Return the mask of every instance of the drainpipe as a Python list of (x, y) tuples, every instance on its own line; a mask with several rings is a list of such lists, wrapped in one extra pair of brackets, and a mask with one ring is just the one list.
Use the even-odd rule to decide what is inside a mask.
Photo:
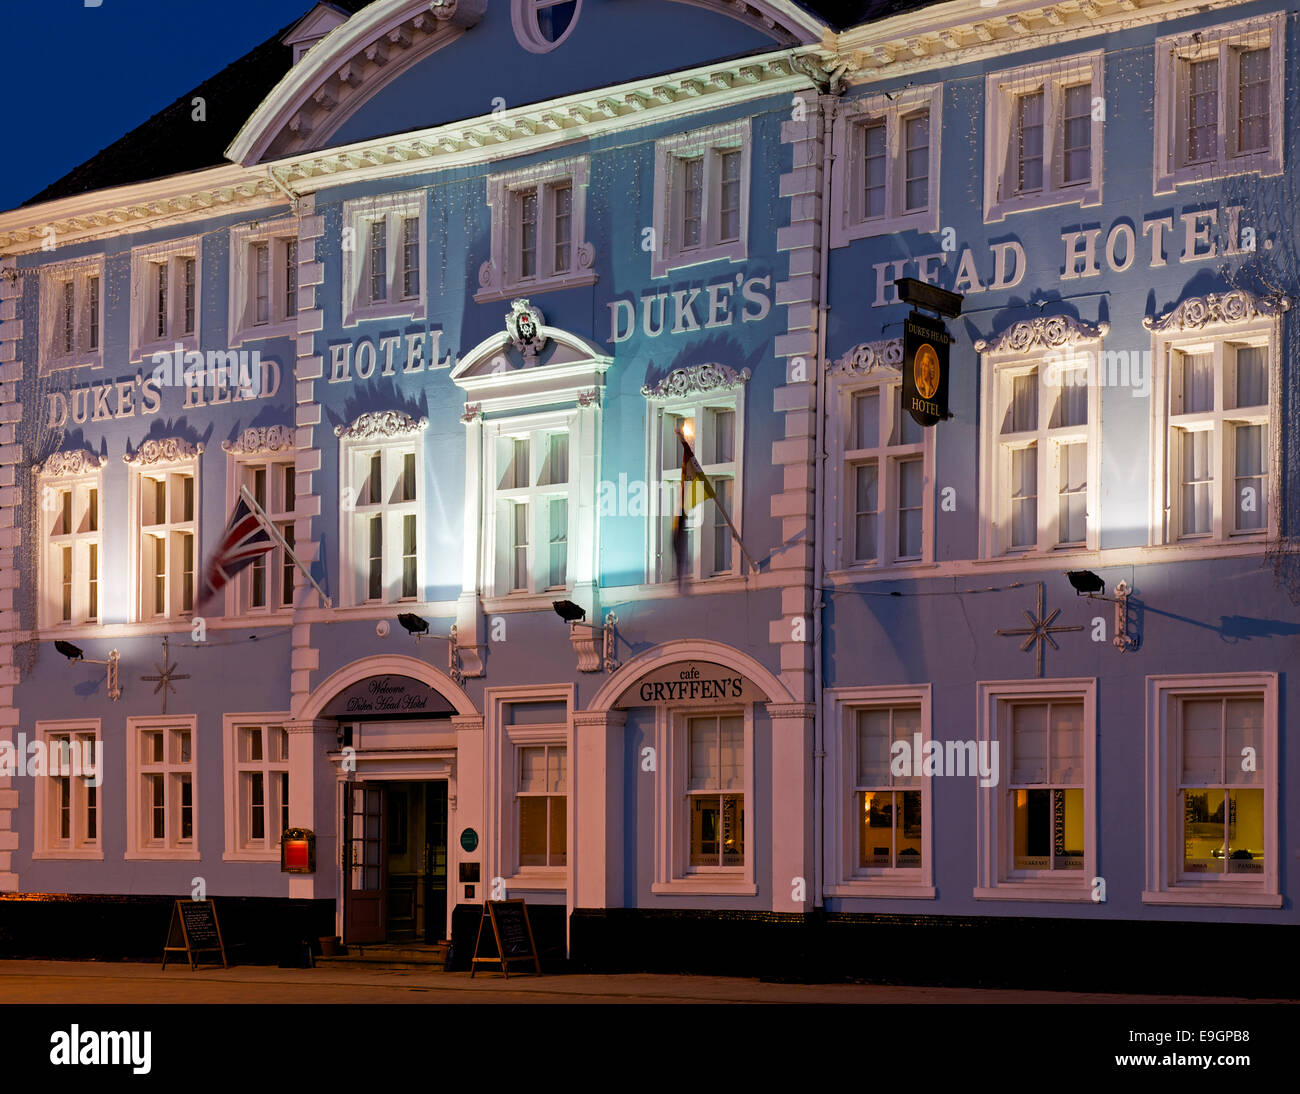
[(825, 449), (826, 380), (825, 361), (827, 317), (829, 311), (827, 284), (831, 206), (831, 174), (833, 162), (832, 129), (837, 103), (844, 90), (841, 77), (848, 64), (841, 64), (830, 73), (818, 96), (822, 114), (823, 174), (820, 214), (821, 226), (819, 275), (816, 293), (818, 324), (817, 356), (813, 365), (817, 370), (817, 408), (815, 420), (814, 512), (815, 518), (813, 594), (814, 730), (815, 785), (814, 790), (815, 816), (814, 909), (822, 909), (825, 842), (825, 733), (823, 699), (823, 651), (822, 647), (823, 603), (821, 590), (824, 574), (824, 541), (826, 504), (824, 496), (826, 454)]

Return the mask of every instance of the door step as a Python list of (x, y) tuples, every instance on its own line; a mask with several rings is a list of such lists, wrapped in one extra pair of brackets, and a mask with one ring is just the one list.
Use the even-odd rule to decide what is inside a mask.
[(345, 953), (330, 957), (321, 956), (316, 958), (316, 967), (357, 967), (373, 969), (402, 969), (432, 971), (445, 969), (450, 942), (433, 944), (413, 943), (395, 943), (349, 944)]

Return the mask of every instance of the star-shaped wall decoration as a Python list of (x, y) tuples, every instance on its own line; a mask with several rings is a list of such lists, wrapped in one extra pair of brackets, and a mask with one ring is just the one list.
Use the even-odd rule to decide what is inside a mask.
[(1060, 613), (1061, 609), (1054, 609), (1049, 615), (1045, 615), (1045, 592), (1044, 583), (1040, 582), (1038, 586), (1036, 615), (1032, 615), (1028, 610), (1022, 611), (1029, 624), (1028, 628), (996, 629), (995, 633), (1000, 636), (1027, 636), (1019, 649), (1026, 651), (1036, 645), (1037, 676), (1042, 678), (1044, 669), (1044, 647), (1049, 642), (1054, 650), (1060, 648), (1052, 637), (1053, 633), (1069, 631), (1080, 631), (1084, 629), (1083, 625), (1057, 626), (1051, 625)]

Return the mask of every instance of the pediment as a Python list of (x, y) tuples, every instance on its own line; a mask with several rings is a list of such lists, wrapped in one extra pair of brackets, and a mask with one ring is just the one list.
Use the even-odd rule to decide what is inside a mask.
[(309, 48), (347, 20), (349, 16), (347, 12), (335, 5), (327, 2), (320, 2), (310, 11), (280, 39), (283, 44), (292, 48), (294, 52), (295, 65)]
[[(285, 38), (301, 57), (251, 116), (226, 152), (229, 159), (244, 165), (382, 138), (490, 115), (491, 101), (482, 91), (482, 72), (497, 72), (496, 92), (510, 107), (544, 101), (664, 72), (821, 40), (826, 25), (788, 0), (643, 0), (581, 4), (577, 32), (536, 66), (520, 64), (529, 56), (512, 29), (512, 0), (497, 0), (490, 11), (486, 0), (378, 0), (343, 22), (328, 26), (341, 12), (328, 3), (320, 3)], [(608, 50), (608, 40), (637, 40), (635, 54)], [(464, 39), (463, 45), (445, 54), (443, 49)]]

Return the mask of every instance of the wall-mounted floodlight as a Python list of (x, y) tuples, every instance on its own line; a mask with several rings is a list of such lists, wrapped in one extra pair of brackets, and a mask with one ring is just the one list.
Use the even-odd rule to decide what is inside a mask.
[(1104, 593), (1105, 586), (1103, 580), (1093, 572), (1088, 570), (1079, 570), (1077, 571), (1068, 571), (1066, 575), (1077, 595), (1086, 595), (1093, 596)]
[(1077, 595), (1086, 597), (1090, 600), (1101, 600), (1115, 604), (1115, 613), (1113, 645), (1122, 653), (1136, 649), (1139, 643), (1138, 637), (1128, 633), (1128, 600), (1132, 589), (1123, 579), (1115, 585), (1115, 597), (1104, 596), (1104, 581), (1091, 570), (1067, 571), (1066, 575)]
[(106, 677), (107, 693), (110, 699), (115, 702), (121, 697), (119, 682), (119, 653), (117, 649), (111, 650), (108, 659), (104, 660), (86, 658), (81, 648), (63, 640), (56, 640), (54, 644), (56, 651), (67, 658), (72, 665), (81, 662), (106, 666)]
[(430, 634), (428, 621), (412, 613), (401, 613), (396, 617), (399, 623), (417, 642), (422, 638), (431, 638), (448, 642), (448, 673), (457, 684), (463, 684), (464, 676), (459, 663), (459, 650), (455, 625), (451, 626), (449, 635)]
[[(571, 600), (553, 601), (553, 609), (570, 627), (571, 640), (579, 656), (579, 671), (601, 671), (612, 672), (617, 666), (614, 629), (617, 619), (613, 611), (607, 612), (603, 626), (585, 622), (586, 610)], [(581, 626), (602, 635), (603, 649), (601, 657), (596, 654), (594, 634), (589, 638), (581, 638), (575, 630)]]

